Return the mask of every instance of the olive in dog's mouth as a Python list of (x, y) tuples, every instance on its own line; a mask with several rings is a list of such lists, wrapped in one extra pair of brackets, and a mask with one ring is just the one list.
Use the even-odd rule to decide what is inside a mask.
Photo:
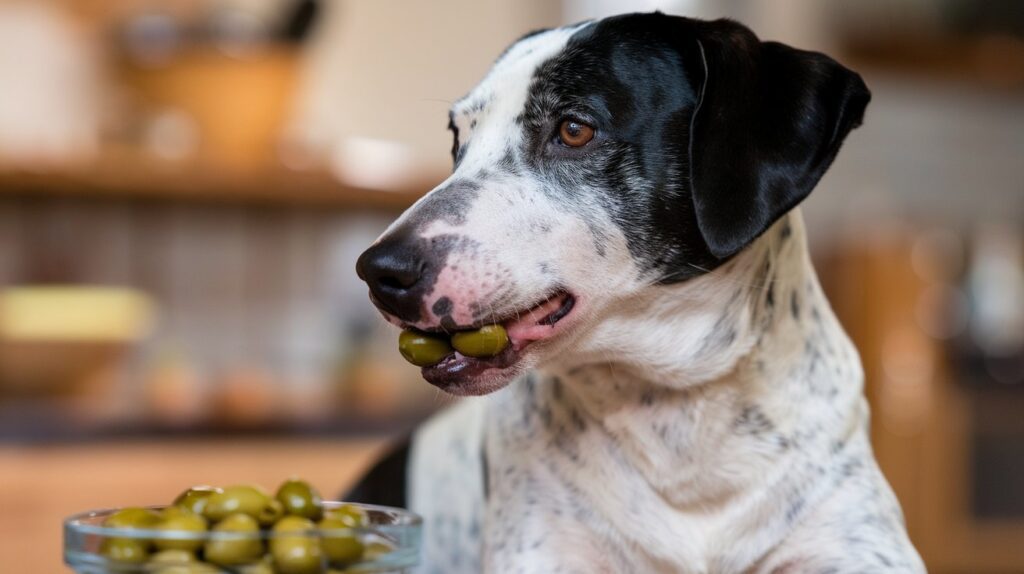
[[(488, 370), (509, 368), (518, 360), (523, 350), (531, 343), (545, 339), (557, 333), (557, 325), (571, 313), (576, 305), (576, 298), (568, 292), (559, 291), (531, 308), (527, 311), (496, 322), (486, 324), (477, 329), (461, 329), (453, 333), (454, 337), (478, 336), (481, 331), (501, 331), (493, 337), (507, 337), (507, 343), (502, 346), (495, 344), (492, 348), (493, 353), (473, 353), (478, 356), (468, 356), (450, 346), (448, 334), (418, 332), (407, 330), (402, 336), (408, 338), (412, 333), (421, 338), (420, 344), (435, 346), (428, 349), (426, 360), (414, 361), (406, 348), (401, 349), (407, 360), (422, 367), (423, 376), (431, 383), (440, 384), (473, 377)], [(433, 357), (441, 357), (434, 363)], [(484, 341), (485, 348), (488, 341)]]

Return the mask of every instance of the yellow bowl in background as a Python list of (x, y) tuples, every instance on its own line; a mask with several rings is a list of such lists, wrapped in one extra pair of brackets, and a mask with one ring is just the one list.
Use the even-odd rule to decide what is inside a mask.
[(0, 290), (0, 341), (46, 341), (131, 342), (142, 338), (150, 331), (153, 315), (153, 306), (150, 299), (140, 292), (125, 288), (81, 286), (25, 286)]
[(105, 373), (111, 373), (131, 346), (148, 335), (154, 322), (155, 312), (151, 299), (141, 292), (126, 288), (83, 286), (21, 286), (0, 290), (0, 389), (9, 392), (51, 392), (68, 390), (93, 383)]

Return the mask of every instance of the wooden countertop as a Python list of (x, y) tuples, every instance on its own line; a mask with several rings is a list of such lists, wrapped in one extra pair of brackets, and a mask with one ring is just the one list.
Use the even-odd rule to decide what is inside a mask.
[(134, 442), (48, 446), (0, 446), (0, 556), (3, 572), (31, 574), (54, 574), (68, 571), (62, 560), (62, 521), (67, 515), (90, 509), (119, 506), (157, 504), (169, 501), (185, 487), (195, 484), (216, 484), (256, 483), (271, 489), (290, 475), (301, 476), (319, 488), (326, 498), (333, 499), (360, 476), (388, 444), (384, 439), (302, 439), (298, 440), (253, 439), (236, 441), (219, 440)]

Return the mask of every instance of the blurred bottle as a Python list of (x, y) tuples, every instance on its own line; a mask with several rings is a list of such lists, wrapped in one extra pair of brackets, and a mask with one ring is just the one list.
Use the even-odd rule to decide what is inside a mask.
[(966, 281), (971, 304), (970, 335), (971, 345), (982, 358), (985, 374), (995, 381), (1006, 384), (1024, 383), (1024, 236), (1017, 227), (1004, 224), (989, 224), (979, 229), (976, 235), (971, 262)]
[(9, 164), (22, 168), (37, 169), (90, 159), (97, 149), (100, 109), (99, 65), (96, 46), (77, 31), (69, 18), (52, 3), (32, 2), (0, 3), (0, 137), (0, 165)]

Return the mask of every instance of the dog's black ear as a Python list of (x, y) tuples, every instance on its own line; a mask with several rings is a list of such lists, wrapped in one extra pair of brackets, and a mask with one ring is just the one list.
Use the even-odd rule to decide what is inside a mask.
[(699, 229), (713, 255), (723, 260), (741, 250), (808, 195), (834, 159), (846, 135), (860, 124), (871, 95), (860, 76), (823, 54), (799, 50), (774, 42), (761, 42), (749, 29), (730, 20), (700, 23), (696, 28), (697, 45), (692, 45), (686, 58), (699, 93), (689, 132), (689, 159), (692, 196)]

